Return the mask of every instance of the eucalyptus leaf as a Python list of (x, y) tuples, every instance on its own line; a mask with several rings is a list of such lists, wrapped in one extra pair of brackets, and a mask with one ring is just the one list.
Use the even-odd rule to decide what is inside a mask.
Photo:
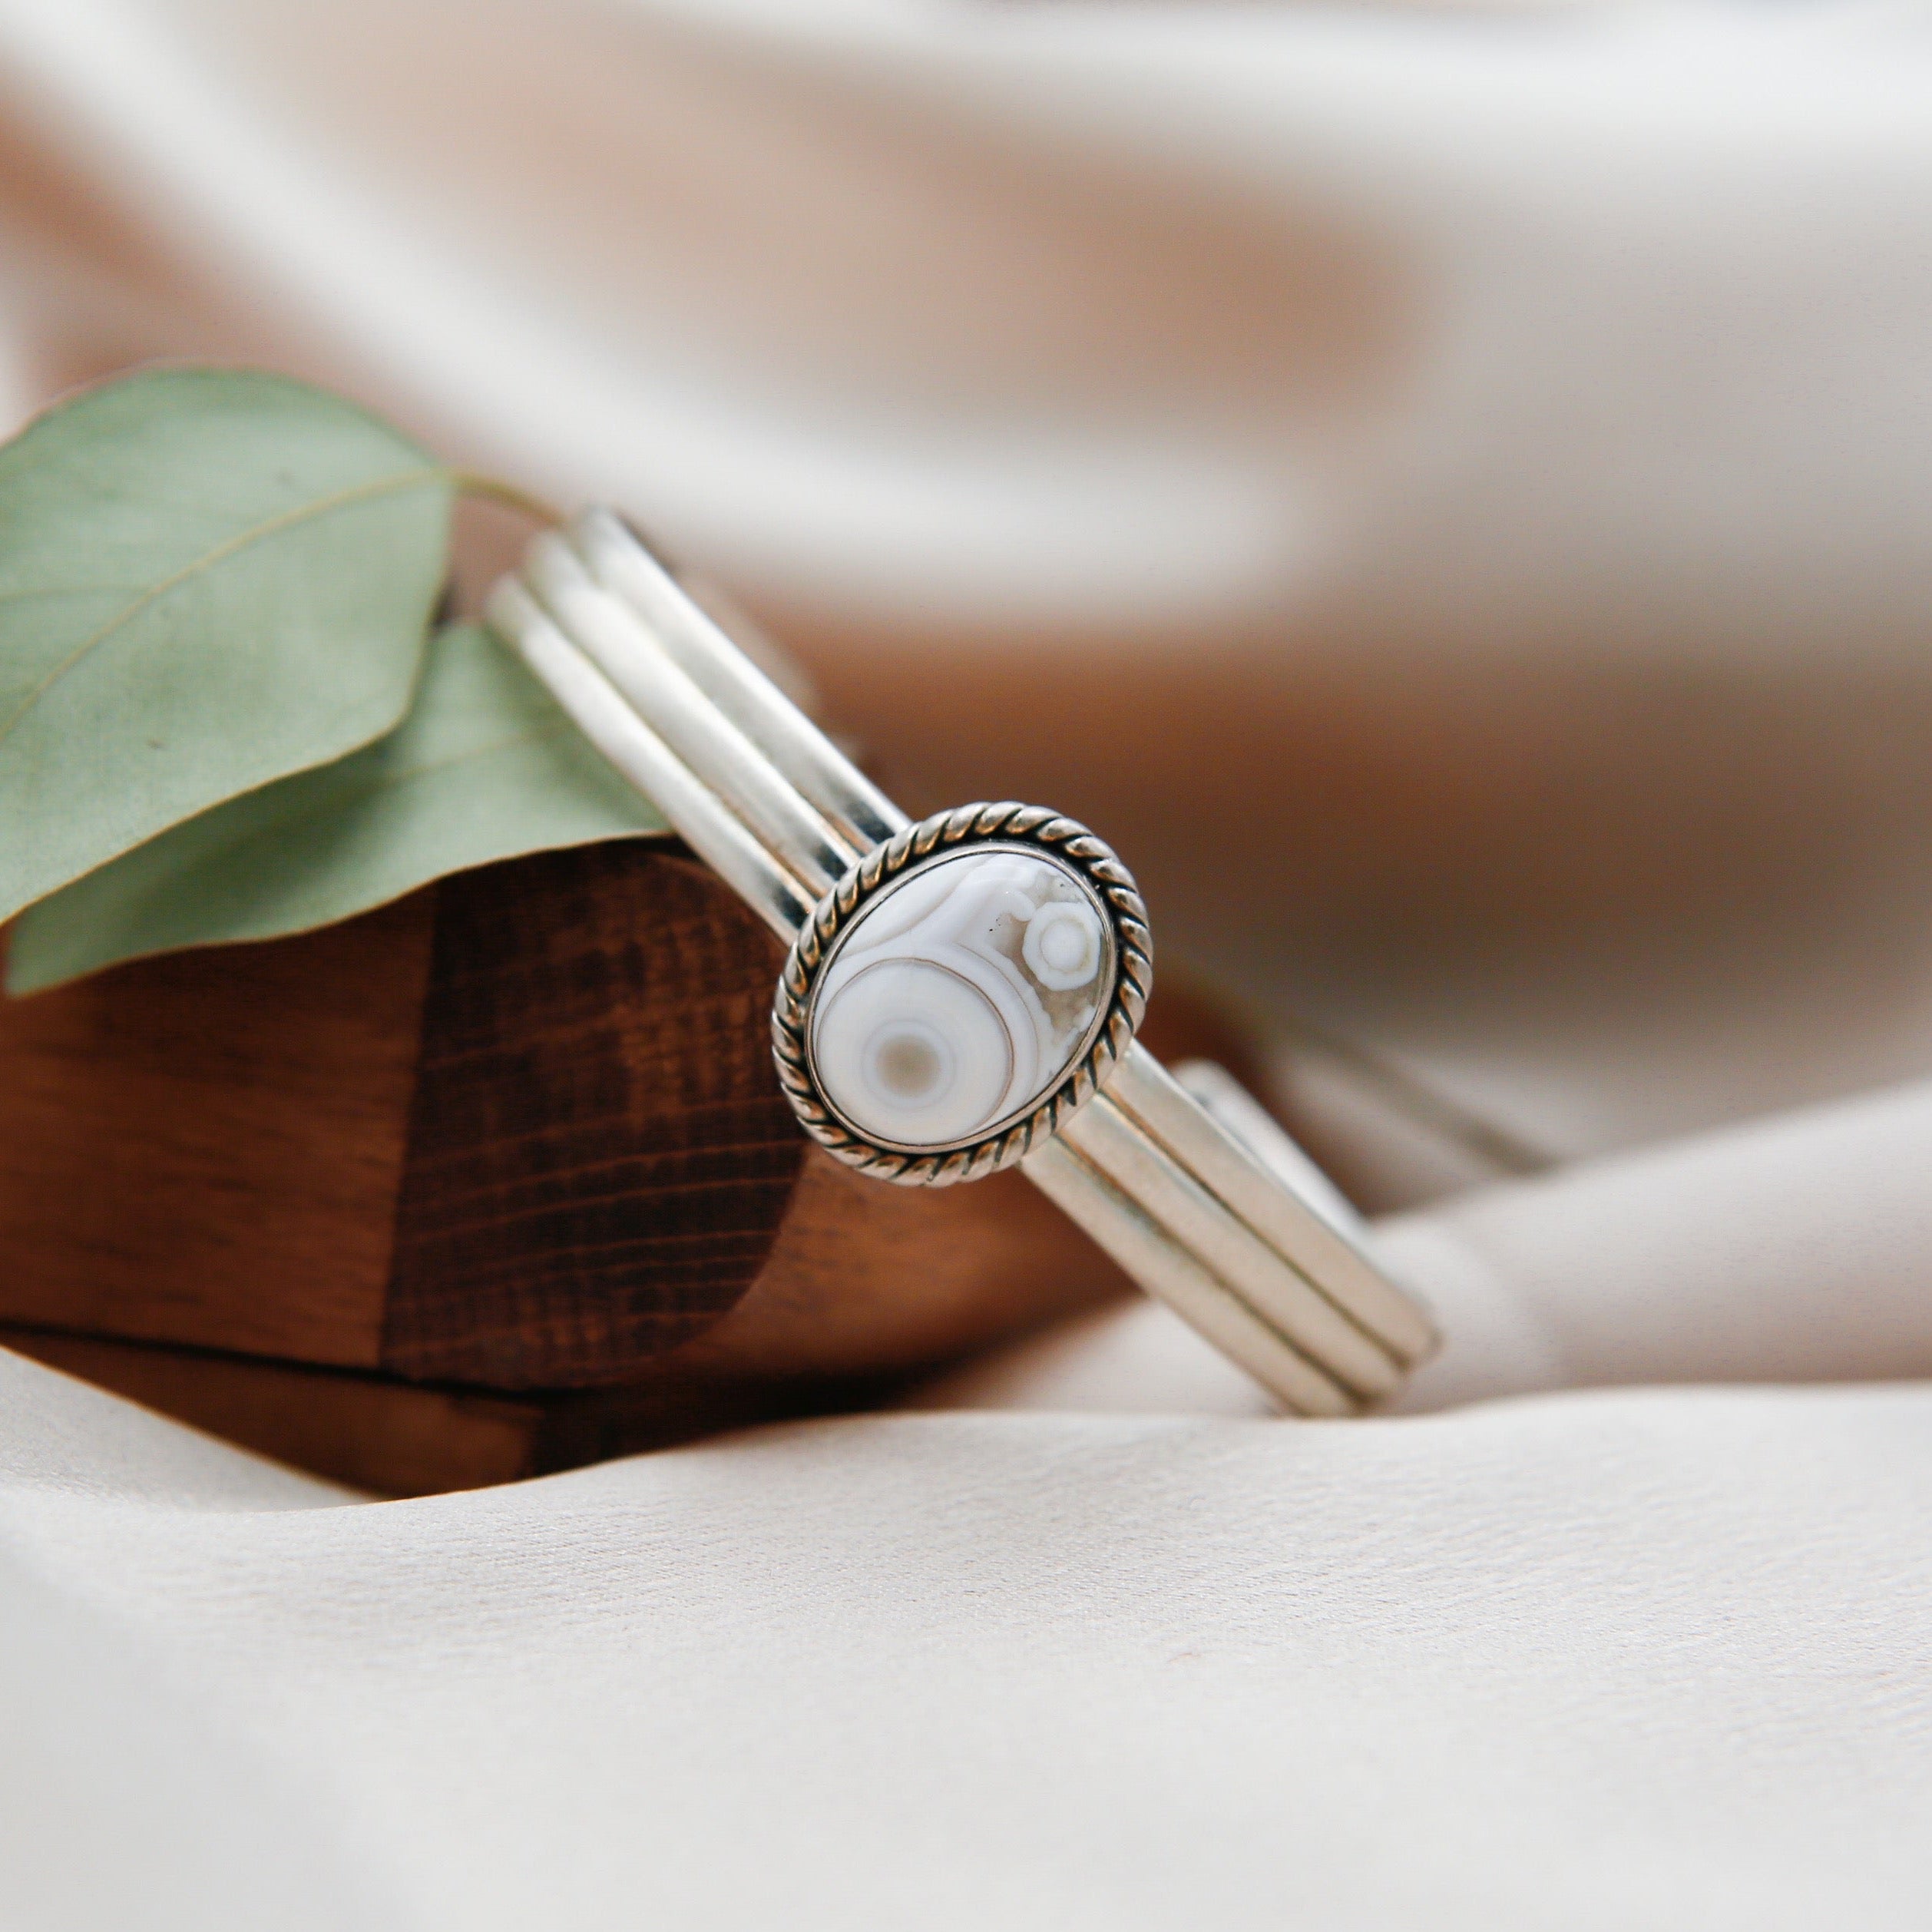
[(395, 432), (349, 404), (291, 381), (250, 372), (151, 370), (79, 395), (38, 419), (0, 452), (0, 919), (222, 800), (349, 753), (393, 729), (407, 710), (446, 565), (452, 484), (445, 470)]
[(604, 762), (521, 662), (480, 628), (446, 629), (434, 640), (415, 706), (401, 728), (376, 744), (323, 769), (300, 773), (223, 805), (164, 834), (37, 905), (14, 928), (7, 969), (10, 991), (34, 991), (131, 957), (218, 942), (258, 939), (306, 930), (352, 916), (448, 873), (523, 853), (666, 830), (663, 819)]

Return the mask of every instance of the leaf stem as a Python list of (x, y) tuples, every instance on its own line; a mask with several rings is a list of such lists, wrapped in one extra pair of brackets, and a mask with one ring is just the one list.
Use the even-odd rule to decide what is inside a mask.
[(502, 480), (467, 469), (453, 467), (447, 473), (453, 486), (464, 496), (495, 502), (519, 512), (536, 523), (551, 526), (563, 521), (562, 514), (548, 502)]

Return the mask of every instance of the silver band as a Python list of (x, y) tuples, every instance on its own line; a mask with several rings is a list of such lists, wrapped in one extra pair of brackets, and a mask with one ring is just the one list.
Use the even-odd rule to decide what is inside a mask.
[[(1183, 1085), (1127, 1036), (1040, 1137), (1014, 1146), (1022, 1170), (1141, 1285), (1171, 1306), (1290, 1409), (1311, 1416), (1348, 1414), (1388, 1396), (1436, 1344), (1429, 1317), (1371, 1261), (1351, 1212), (1270, 1118), (1218, 1069), (1188, 1069)], [(485, 614), (616, 768), (654, 801), (687, 842), (792, 946), (832, 892), (911, 823), (746, 657), (617, 518), (594, 508), (534, 541), (521, 574), (498, 583)], [(990, 1170), (984, 1161), (931, 1163), (913, 1179), (942, 1181)]]

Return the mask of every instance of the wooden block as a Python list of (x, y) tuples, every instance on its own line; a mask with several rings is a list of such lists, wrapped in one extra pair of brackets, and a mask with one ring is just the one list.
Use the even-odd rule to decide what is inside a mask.
[[(736, 896), (672, 842), (650, 840), (538, 855), (445, 880), (398, 905), (315, 935), (141, 962), (0, 1009), (0, 1341), (271, 1454), (359, 1486), (396, 1494), (507, 1479), (745, 1421), (867, 1400), (901, 1379), (1123, 1289), (1113, 1266), (1016, 1172), (948, 1190), (898, 1189), (842, 1167), (802, 1136), (776, 1082), (767, 1024), (781, 948)], [(1161, 994), (1150, 1027), (1229, 1056), (1226, 1030), (1201, 1031), (1201, 1006)]]
[(511, 1480), (537, 1473), (534, 1449), (544, 1414), (541, 1401), (413, 1385), (372, 1375), (136, 1342), (0, 1326), (0, 1344), (217, 1435), (316, 1474), (385, 1496), (428, 1494)]
[(435, 1494), (523, 1479), (677, 1441), (708, 1429), (856, 1404), (875, 1391), (862, 1383), (691, 1383), (663, 1379), (644, 1386), (506, 1394), (405, 1382), (377, 1375), (0, 1325), (0, 1345), (263, 1455), (362, 1491), (392, 1497)]
[(433, 898), (421, 895), (349, 925), (282, 944), (236, 947), (143, 962), (37, 997), (0, 1003), (0, 1320), (369, 1368), (379, 1363), (398, 1185), (404, 1161), (434, 914)]
[(453, 878), (363, 918), (307, 936), (146, 961), (0, 1009), (0, 1320), (508, 1388), (612, 1381), (720, 1317), (751, 1286), (782, 1219), (805, 1147), (772, 1074), (763, 1024), (779, 957), (772, 938), (706, 870), (660, 841), (541, 855)]

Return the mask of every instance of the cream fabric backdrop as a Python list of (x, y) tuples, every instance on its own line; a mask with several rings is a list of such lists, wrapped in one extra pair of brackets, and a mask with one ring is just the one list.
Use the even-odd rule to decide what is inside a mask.
[[(1504, 11), (497, 0), (150, 4), (0, 3), (0, 412), (150, 355), (245, 359), (318, 376), (388, 409), (442, 448), (564, 498), (615, 497), (754, 603), (917, 806), (1007, 792), (1044, 797), (1104, 825), (1147, 881), (1165, 943), (1273, 1014), (1375, 1046), (1574, 1168), (1416, 1209), (1381, 1234), (1451, 1335), (1416, 1406), (1593, 1382), (1897, 1381), (1931, 1371), (1932, 926), (1932, 49), (1910, 8), (1553, 6)], [(281, 1476), (35, 1368), (4, 1365), (0, 1917), (25, 1927), (208, 1925), (1659, 1926), (1918, 1925), (1932, 1878), (1932, 1397), (1915, 1387), (1560, 1394), (1349, 1427), (1280, 1426), (1156, 1310), (1129, 1309), (948, 1378), (912, 1414), (774, 1432), (494, 1494), (379, 1507)]]

